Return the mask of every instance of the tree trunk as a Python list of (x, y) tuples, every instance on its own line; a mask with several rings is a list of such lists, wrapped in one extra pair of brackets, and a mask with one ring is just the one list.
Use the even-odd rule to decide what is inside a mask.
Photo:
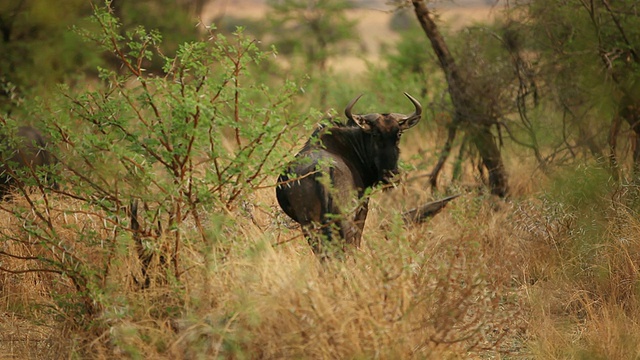
[(450, 154), (456, 134), (456, 126), (452, 124), (448, 130), (448, 136), (445, 144), (437, 163), (429, 176), (430, 178), (430, 183), (431, 187), (436, 188), (437, 186), (437, 179), (440, 172), (444, 166), (446, 160)]
[(502, 161), (500, 150), (490, 129), (490, 127), (482, 125), (478, 126), (474, 124), (469, 124), (467, 130), (479, 152), (484, 166), (488, 170), (489, 178), (489, 182), (492, 194), (502, 197), (506, 197), (508, 190), (507, 177), (505, 168)]
[(633, 150), (633, 179), (636, 184), (640, 183), (640, 101), (637, 101), (629, 96), (625, 96), (622, 100), (620, 105), (619, 116), (627, 122), (634, 133), (635, 137), (635, 142)]
[(609, 151), (609, 163), (611, 170), (613, 179), (617, 182), (620, 177), (620, 172), (618, 160), (617, 155), (617, 138), (620, 132), (621, 122), (621, 116), (614, 116), (609, 131), (608, 141)]
[[(454, 108), (453, 127), (450, 131), (449, 138), (455, 135), (455, 130), (463, 124), (463, 129), (467, 131), (472, 141), (479, 151), (483, 163), (489, 174), (489, 182), (491, 193), (502, 197), (506, 196), (508, 191), (507, 176), (499, 148), (491, 131), (491, 126), (497, 122), (492, 115), (482, 110), (482, 104), (477, 103), (473, 94), (468, 93), (466, 84), (444, 40), (431, 16), (424, 0), (412, 0), (416, 15), (438, 58), (449, 87), (449, 91)], [(432, 172), (431, 184), (435, 184), (438, 173), (442, 166), (439, 161), (440, 166)], [(445, 160), (449, 153), (448, 151), (441, 156), (441, 161)]]

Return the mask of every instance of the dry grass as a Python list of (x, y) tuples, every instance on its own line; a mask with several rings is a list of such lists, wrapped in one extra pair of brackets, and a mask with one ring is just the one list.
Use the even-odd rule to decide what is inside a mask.
[[(132, 278), (140, 278), (140, 265), (129, 233), (118, 234), (102, 212), (90, 210), (79, 202), (52, 196), (48, 201), (56, 241), (36, 241), (28, 224), (37, 214), (20, 196), (0, 206), (0, 251), (22, 256), (39, 256), (63, 261), (69, 255), (87, 274), (98, 274), (89, 296), (79, 293), (68, 275), (46, 272), (11, 273), (0, 270), (0, 352), (6, 358), (46, 359), (76, 357), (102, 359), (123, 358), (193, 359), (198, 358), (430, 358), (572, 358), (576, 357), (629, 358), (638, 357), (638, 265), (640, 261), (640, 224), (634, 211), (624, 205), (634, 194), (609, 191), (590, 208), (572, 207), (569, 199), (542, 196), (553, 189), (551, 180), (542, 181), (523, 159), (507, 155), (513, 197), (506, 201), (486, 195), (470, 163), (461, 181), (471, 186), (449, 185), (450, 167), (443, 174), (442, 191), (464, 194), (428, 223), (407, 228), (400, 219), (402, 211), (440, 195), (430, 194), (420, 171), (413, 171), (395, 191), (375, 191), (361, 249), (354, 250), (346, 260), (319, 264), (297, 228), (279, 211), (272, 188), (255, 191), (239, 207), (225, 213), (203, 209), (206, 243), (191, 222), (182, 223), (181, 274), (179, 283), (169, 279), (157, 263), (151, 269), (153, 281), (148, 289), (140, 290)], [(402, 144), (404, 161), (418, 167), (421, 155), (435, 152), (424, 144), (436, 144), (435, 137), (408, 132)], [(37, 267), (40, 263), (0, 255), (0, 266), (14, 271)], [(600, 225), (599, 239), (585, 237), (589, 217)], [(41, 195), (31, 194), (41, 212), (44, 208)]]
[[(221, 229), (215, 219), (207, 227), (228, 240), (224, 245), (212, 246), (210, 257), (194, 243), (183, 250), (185, 272), (180, 285), (156, 284), (144, 291), (137, 290), (129, 280), (136, 267), (135, 258), (125, 252), (113, 265), (99, 297), (102, 305), (90, 328), (78, 328), (75, 319), (64, 317), (74, 313), (59, 299), (77, 295), (66, 277), (48, 273), (2, 274), (2, 305), (9, 316), (3, 317), (3, 353), (16, 357), (43, 358), (67, 357), (71, 353), (91, 354), (95, 358), (145, 357), (162, 358), (236, 357), (267, 358), (428, 358), (480, 356), (486, 352), (512, 351), (521, 325), (521, 306), (510, 285), (514, 264), (513, 247), (496, 245), (507, 240), (501, 225), (508, 212), (497, 214), (492, 206), (471, 196), (464, 198), (431, 224), (405, 230), (398, 216), (398, 206), (381, 211), (378, 201), (385, 201), (386, 192), (378, 194), (367, 230), (364, 248), (352, 253), (347, 262), (319, 264), (295, 229), (290, 229), (280, 224), (270, 189), (253, 194), (254, 207), (252, 213), (241, 209), (230, 214), (236, 222)], [(100, 246), (79, 237), (80, 229), (93, 228), (96, 238), (109, 238), (108, 228), (98, 216), (66, 216), (53, 213), (62, 240), (74, 246), (67, 250), (83, 262), (97, 264), (104, 262)], [(32, 242), (21, 243), (5, 242), (4, 251), (21, 254), (41, 252), (41, 256), (51, 256), (50, 246)], [(16, 221), (5, 211), (2, 215), (5, 232), (24, 237), (23, 224)], [(467, 228), (464, 214), (468, 211), (494, 225), (479, 230)], [(7, 261), (3, 256), (3, 266), (20, 270), (26, 262), (18, 260)], [(78, 205), (69, 201), (53, 202), (53, 208), (77, 209)], [(21, 204), (19, 200), (5, 206), (15, 211)], [(36, 353), (30, 345), (35, 341), (41, 346)], [(273, 244), (294, 238), (281, 245)], [(217, 256), (223, 249), (226, 256)], [(125, 242), (119, 246), (132, 247)]]
[[(70, 305), (79, 297), (68, 277), (50, 273), (0, 274), (2, 314), (0, 348), (6, 358), (62, 358), (77, 355), (99, 359), (116, 358), (434, 358), (636, 358), (640, 351), (638, 322), (638, 264), (640, 260), (640, 223), (632, 210), (622, 205), (627, 194), (612, 196), (601, 206), (605, 235), (586, 251), (580, 246), (582, 210), (536, 195), (549, 186), (532, 180), (526, 167), (511, 167), (517, 196), (507, 202), (469, 190), (427, 224), (405, 228), (398, 214), (414, 201), (427, 198), (418, 179), (393, 191), (374, 193), (362, 248), (351, 253), (347, 260), (319, 264), (297, 230), (279, 213), (271, 188), (254, 192), (243, 206), (225, 215), (210, 212), (206, 226), (211, 243), (200, 243), (193, 224), (182, 224), (185, 235), (181, 282), (153, 283), (149, 289), (139, 291), (130, 278), (140, 270), (129, 238), (119, 238), (119, 255), (94, 297), (101, 310), (79, 327), (77, 316), (82, 316)], [(98, 214), (90, 214), (73, 201), (52, 198), (52, 209), (52, 220), (68, 250), (83, 263), (100, 264), (108, 253), (97, 239), (112, 239), (110, 228)], [(10, 214), (25, 204), (18, 199), (4, 205), (0, 218), (4, 232), (25, 239), (24, 223)], [(2, 250), (23, 255), (52, 256), (50, 243), (4, 241)], [(2, 257), (2, 267), (24, 269), (25, 261)], [(418, 147), (406, 146), (408, 158)], [(95, 239), (84, 237), (90, 229)]]

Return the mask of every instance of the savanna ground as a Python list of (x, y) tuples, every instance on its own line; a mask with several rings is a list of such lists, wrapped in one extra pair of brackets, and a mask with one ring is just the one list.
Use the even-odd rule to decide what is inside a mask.
[[(543, 174), (530, 156), (513, 144), (505, 143), (503, 151), (509, 175), (510, 196), (503, 200), (488, 194), (473, 161), (464, 163), (460, 180), (452, 182), (453, 165), (448, 166), (436, 192), (428, 187), (426, 175), (434, 164), (446, 133), (446, 114), (428, 111), (420, 126), (405, 133), (401, 146), (405, 170), (400, 185), (391, 191), (374, 190), (361, 249), (353, 250), (345, 261), (318, 262), (294, 224), (279, 209), (274, 199), (274, 176), (247, 190), (239, 204), (202, 210), (165, 233), (147, 236), (165, 244), (181, 233), (179, 272), (170, 272), (156, 256), (148, 269), (152, 284), (140, 290), (141, 268), (132, 233), (116, 233), (120, 222), (128, 227), (127, 216), (115, 219), (63, 194), (44, 195), (36, 191), (1, 204), (0, 227), (3, 237), (1, 265), (0, 280), (0, 358), (14, 359), (89, 358), (157, 358), (178, 359), (223, 358), (452, 359), (533, 358), (631, 359), (640, 357), (639, 293), (640, 225), (634, 206), (636, 188), (610, 182), (607, 172), (595, 163), (557, 170), (552, 176)], [(463, 194), (432, 219), (421, 225), (403, 225), (401, 212), (441, 196)], [(92, 279), (93, 273), (74, 278), (73, 267), (62, 271), (38, 271), (44, 264), (33, 259), (55, 259), (59, 263), (91, 269), (90, 264), (108, 264), (97, 280), (81, 290), (73, 279)], [(405, 108), (399, 94), (383, 94), (361, 107), (378, 111), (377, 98)], [(298, 136), (279, 153), (290, 158), (309, 133), (298, 128)], [(60, 242), (45, 242), (36, 225), (48, 221), (46, 227)], [(368, 86), (351, 75), (350, 91)], [(382, 22), (383, 13), (373, 12), (374, 24)], [(282, 164), (281, 158), (267, 160), (275, 169)], [(387, 35), (366, 31), (371, 36), (389, 39)], [(153, 221), (146, 221), (142, 228), (153, 229)], [(172, 250), (158, 249), (167, 258)], [(350, 66), (362, 67), (357, 57)], [(424, 98), (425, 109), (432, 103)]]

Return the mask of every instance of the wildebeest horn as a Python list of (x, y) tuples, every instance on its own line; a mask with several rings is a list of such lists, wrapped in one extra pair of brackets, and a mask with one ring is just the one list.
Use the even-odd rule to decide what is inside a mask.
[(411, 96), (411, 95), (406, 92), (404, 92), (404, 94), (413, 104), (415, 108), (415, 109), (414, 113), (408, 116), (407, 119), (409, 119), (421, 116), (422, 111), (422, 107), (418, 100), (417, 100)]
[(345, 109), (345, 114), (348, 119), (354, 121), (355, 123), (355, 121), (351, 112), (352, 108), (355, 104), (363, 95), (364, 94), (361, 94), (359, 95), (349, 102)]

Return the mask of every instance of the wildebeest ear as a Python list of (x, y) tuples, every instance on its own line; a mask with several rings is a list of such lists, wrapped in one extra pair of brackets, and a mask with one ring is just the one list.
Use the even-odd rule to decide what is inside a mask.
[(404, 131), (414, 126), (420, 121), (421, 117), (422, 116), (411, 116), (413, 117), (406, 118), (399, 121), (399, 123), (400, 131)]
[(366, 132), (367, 132), (371, 131), (372, 127), (370, 123), (366, 118), (366, 117), (358, 115), (353, 115), (351, 119), (355, 124), (361, 128)]

